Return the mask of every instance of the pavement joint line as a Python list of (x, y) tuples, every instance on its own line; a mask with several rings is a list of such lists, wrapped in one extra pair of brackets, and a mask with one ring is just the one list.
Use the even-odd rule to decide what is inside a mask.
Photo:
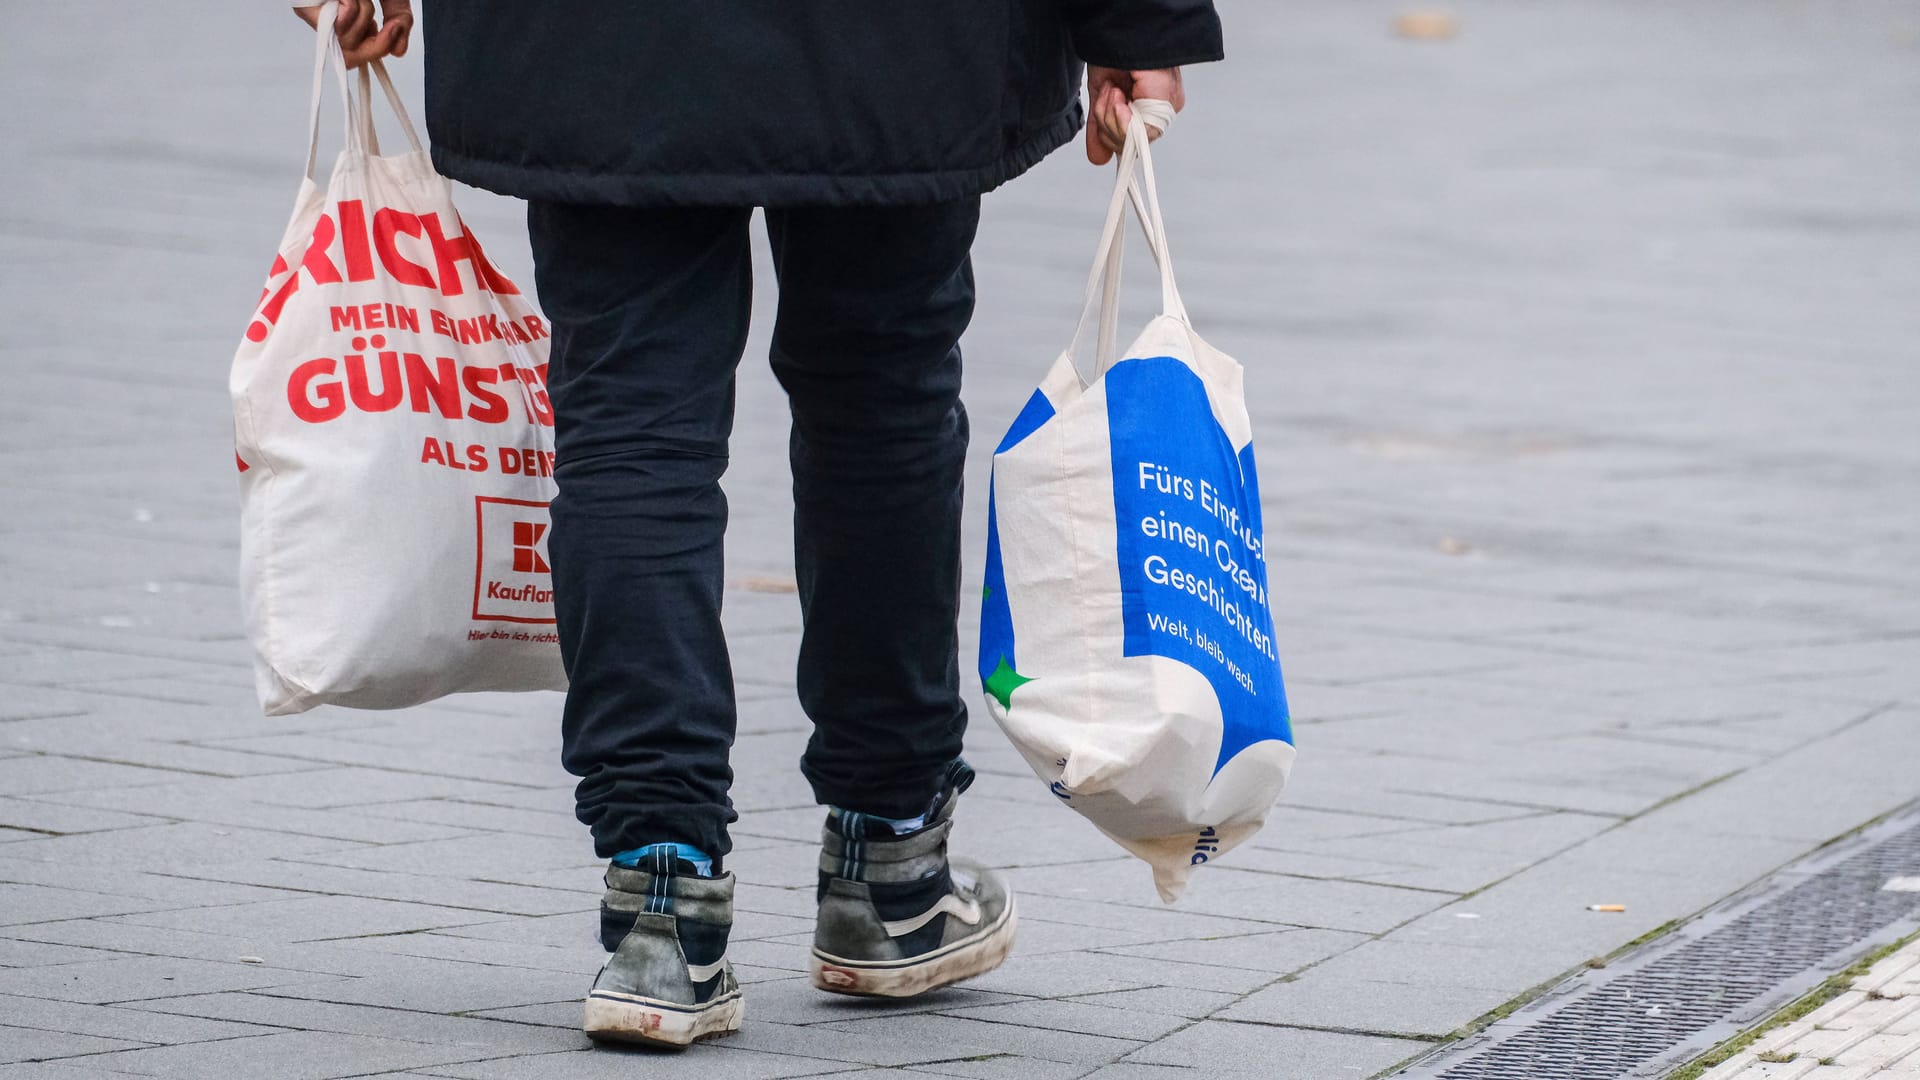
[(1437, 1043), (1446, 1041), (1450, 1036), (1353, 1027), (1274, 1022), (1214, 1016), (1209, 1018), (1209, 1022), (1263, 1028), (1274, 1028), (1325, 1032), (1330, 1033)]
[[(1253, 867), (1235, 866), (1223, 861), (1222, 867), (1233, 869), (1239, 872), (1300, 880), (1340, 883), (1426, 894), (1456, 899), (1462, 898), (1466, 895), (1457, 891), (1410, 885), (1394, 882), (1373, 881), (1345, 876), (1319, 876)], [(1367, 837), (1404, 835), (1399, 831), (1389, 833), (1362, 834)], [(1291, 924), (1303, 929), (1333, 929), (1302, 924)], [(1262, 849), (1276, 852), (1281, 849)]]
[[(482, 782), (522, 790), (550, 790), (545, 785), (489, 778), (480, 778), (465, 774), (440, 772), (434, 770), (365, 763), (361, 761), (321, 758), (229, 746), (185, 743), (196, 748), (246, 754), (258, 757), (310, 762), (319, 766), (337, 768), (354, 768), (412, 776), (421, 776)], [(418, 795), (407, 798), (375, 801), (366, 803), (308, 807), (301, 809), (330, 810), (357, 805), (378, 805), (388, 802), (420, 802)], [(314, 732), (306, 734), (316, 737), (337, 737), (339, 732)], [(204, 774), (221, 779), (233, 779), (225, 774), (208, 773)], [(384, 744), (368, 743), (367, 746), (379, 746)]]
[[(224, 780), (231, 779), (228, 775), (211, 771), (174, 766), (145, 763), (89, 754), (82, 754), (41, 750), (29, 750), (26, 756), (85, 761), (97, 764), (107, 764), (159, 772), (176, 773)], [(78, 792), (97, 790), (92, 788), (76, 788), (44, 793), (23, 793), (22, 798), (36, 794), (72, 794)], [(130, 785), (135, 787), (164, 785), (157, 783), (150, 785)]]
[[(1295, 803), (1284, 803), (1287, 809), (1309, 810), (1319, 813), (1339, 814), (1352, 817), (1406, 823), (1419, 827), (1432, 826), (1451, 826), (1463, 824), (1484, 824), (1499, 821), (1521, 820), (1561, 812), (1550, 807), (1533, 807), (1524, 812), (1473, 823), (1445, 822), (1399, 814), (1378, 813), (1339, 807), (1327, 807), (1305, 802)], [(1384, 788), (1385, 793), (1438, 798), (1460, 803), (1473, 803), (1519, 809), (1521, 804), (1505, 803), (1464, 796), (1439, 794), (1410, 789)]]
[(1352, 689), (1384, 685), (1390, 687), (1395, 683), (1419, 679), (1451, 678), (1511, 670), (1524, 665), (1518, 659), (1511, 661), (1467, 666), (1392, 672), (1387, 674), (1347, 678), (1300, 678), (1301, 684), (1338, 689)]
[(1601, 728), (1578, 733), (1575, 737), (1589, 737), (1602, 738), (1627, 743), (1669, 746), (1681, 749), (1693, 749), (1727, 753), (1744, 753), (1761, 758), (1754, 764), (1764, 764), (1771, 756), (1752, 751), (1743, 751), (1727, 747), (1723, 744), (1679, 738), (1662, 737), (1646, 734), (1643, 729), (1617, 729)]
[[(1736, 777), (1765, 762), (1761, 762), (1731, 770), (1709, 778), (1691, 787), (1668, 796), (1634, 813), (1626, 815), (1619, 823), (1595, 836), (1602, 835), (1688, 799)], [(1594, 838), (1579, 842), (1585, 843)]]

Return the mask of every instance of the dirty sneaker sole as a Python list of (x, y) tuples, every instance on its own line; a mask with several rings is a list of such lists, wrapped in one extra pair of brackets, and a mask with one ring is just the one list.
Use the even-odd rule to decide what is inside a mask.
[(928, 954), (893, 961), (863, 961), (844, 959), (814, 948), (810, 962), (811, 984), (822, 991), (855, 996), (910, 997), (994, 970), (1005, 960), (1013, 945), (1018, 920), (1011, 900), (999, 920), (977, 935)]
[(744, 1017), (744, 1000), (738, 989), (697, 1008), (614, 991), (595, 990), (585, 1001), (583, 1030), (591, 1039), (681, 1049), (698, 1040), (729, 1035), (739, 1030)]

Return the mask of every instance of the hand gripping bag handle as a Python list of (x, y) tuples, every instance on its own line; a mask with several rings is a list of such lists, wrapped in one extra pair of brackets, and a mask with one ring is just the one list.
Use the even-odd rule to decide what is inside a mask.
[(316, 47), (310, 99), (309, 149), (304, 174), (313, 180), (318, 154), (320, 117), (326, 69), (332, 66), (345, 106), (345, 147), (349, 152), (378, 154), (378, 145), (373, 130), (368, 72), (377, 78), (413, 151), (420, 152), (424, 146), (382, 61), (376, 58), (362, 68), (359, 79), (361, 94), (353, 93), (334, 24), (338, 6), (337, 0), (328, 0), (320, 7), (316, 22)]
[[(1124, 211), (1130, 203), (1143, 229), (1161, 278), (1162, 313), (1186, 321), (1187, 314), (1174, 277), (1151, 161), (1147, 128), (1149, 123), (1165, 132), (1171, 125), (1174, 114), (1171, 104), (1149, 98), (1133, 102), (1127, 137), (1118, 161), (1118, 177), (1089, 277), (1083, 308), (1069, 351), (1084, 386), (1098, 380), (1117, 359), (1118, 292), (1122, 274)], [(1094, 320), (1097, 333), (1093, 371), (1089, 372), (1078, 364), (1090, 319)]]

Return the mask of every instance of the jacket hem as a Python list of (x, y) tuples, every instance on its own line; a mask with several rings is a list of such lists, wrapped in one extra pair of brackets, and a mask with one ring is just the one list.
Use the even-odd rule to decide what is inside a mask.
[(1223, 50), (1205, 50), (1188, 53), (1121, 55), (1115, 54), (1081, 55), (1080, 59), (1086, 64), (1125, 71), (1161, 70), (1203, 63), (1219, 62), (1225, 59)]
[(767, 207), (928, 205), (981, 195), (1024, 173), (1079, 132), (1084, 118), (1078, 100), (989, 165), (967, 169), (861, 175), (817, 173), (766, 174), (610, 173), (555, 166), (511, 163), (466, 154), (437, 142), (431, 147), (434, 166), (445, 176), (488, 191), (519, 198), (572, 204), (634, 206), (762, 206)]

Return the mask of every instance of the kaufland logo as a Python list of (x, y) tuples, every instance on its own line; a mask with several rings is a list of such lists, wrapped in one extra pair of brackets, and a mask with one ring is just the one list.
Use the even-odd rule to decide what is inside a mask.
[(548, 527), (546, 522), (514, 521), (513, 526), (513, 547), (512, 568), (517, 573), (550, 573), (550, 567), (546, 561), (540, 546)]
[(551, 572), (547, 542), (550, 529), (545, 502), (476, 496), (476, 563), (472, 616), (475, 620), (541, 624), (554, 624)]

